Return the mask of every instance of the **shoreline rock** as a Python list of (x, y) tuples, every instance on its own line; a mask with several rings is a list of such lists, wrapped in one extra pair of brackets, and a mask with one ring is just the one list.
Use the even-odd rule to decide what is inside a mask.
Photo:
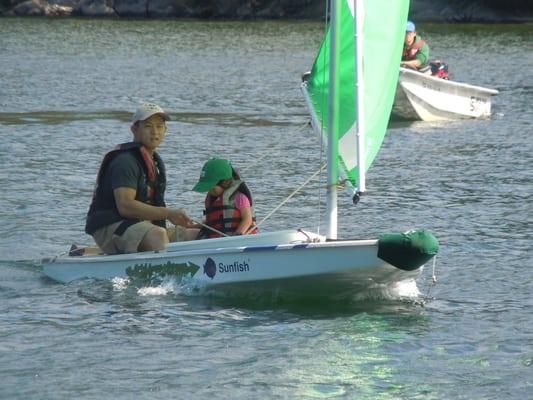
[[(145, 18), (149, 19), (166, 18), (224, 19), (244, 20), (257, 19), (285, 19), (324, 20), (325, 0), (319, 0), (0, 0), (0, 16), (8, 16), (29, 17), (33, 16), (56, 17), (117, 18)], [(418, 22), (465, 23), (518, 23), (533, 22), (533, 2), (526, 0), (508, 0), (503, 4), (497, 0), (451, 0), (444, 2), (434, 2), (430, 3), (426, 0), (411, 0), (409, 18)]]

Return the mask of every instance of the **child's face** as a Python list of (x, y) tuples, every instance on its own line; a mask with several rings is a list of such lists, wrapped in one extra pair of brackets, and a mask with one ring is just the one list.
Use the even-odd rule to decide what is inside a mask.
[(212, 196), (218, 197), (222, 195), (226, 189), (230, 187), (232, 183), (232, 179), (227, 179), (229, 180), (224, 180), (220, 182), (211, 189), (208, 193)]
[(224, 190), (221, 186), (217, 185), (216, 185), (207, 193), (212, 196), (217, 197), (221, 196), (223, 194)]

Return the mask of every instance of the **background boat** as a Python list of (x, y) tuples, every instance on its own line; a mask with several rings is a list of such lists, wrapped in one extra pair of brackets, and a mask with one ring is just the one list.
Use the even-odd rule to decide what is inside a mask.
[(393, 108), (393, 117), (408, 120), (437, 121), (474, 118), (488, 118), (491, 114), (491, 97), (499, 93), (497, 90), (457, 82), (450, 80), (437, 78), (411, 69), (400, 67), (400, 73)]

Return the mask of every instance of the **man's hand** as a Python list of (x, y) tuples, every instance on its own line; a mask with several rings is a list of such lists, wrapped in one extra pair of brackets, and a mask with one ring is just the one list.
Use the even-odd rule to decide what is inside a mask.
[(187, 228), (191, 228), (195, 227), (196, 224), (189, 218), (184, 210), (180, 209), (168, 209), (168, 214), (167, 219), (172, 223), (175, 225), (179, 225)]

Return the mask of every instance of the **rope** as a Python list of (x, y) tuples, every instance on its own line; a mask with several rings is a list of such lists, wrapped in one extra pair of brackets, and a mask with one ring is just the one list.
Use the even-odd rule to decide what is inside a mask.
[[(256, 165), (261, 161), (266, 158), (272, 155), (273, 152), (278, 150), (286, 145), (282, 143), (277, 143), (279, 144), (272, 148), (262, 156), (254, 159), (254, 161), (246, 164), (243, 168), (238, 168), (238, 171), (243, 173), (249, 170)], [(306, 123), (299, 127), (291, 131), (287, 135), (287, 137), (292, 137), (294, 134), (302, 132), (308, 128), (310, 122), (306, 122)], [(183, 195), (190, 192), (195, 192), (191, 189), (187, 189), (180, 192), (179, 196)]]
[(432, 281), (433, 285), (436, 285), (437, 280), (436, 275), (436, 255), (433, 260), (432, 271)]
[[(240, 169), (240, 171), (245, 172), (249, 170), (253, 167), (255, 166), (264, 159), (268, 157), (273, 153), (286, 145), (280, 142), (278, 145), (272, 148), (262, 156), (257, 158), (255, 158), (253, 162), (247, 164), (244, 168)], [(292, 137), (293, 135), (294, 134), (302, 132), (308, 129), (308, 127), (309, 123), (307, 121), (305, 124), (300, 127), (295, 129), (288, 134), (287, 137)]]
[(286, 198), (266, 216), (258, 223), (257, 222), (256, 227), (258, 227), (280, 208), (305, 186), (314, 178), (319, 174), (322, 172), (325, 167), (325, 165), (324, 164), (321, 168), (312, 175), (303, 183), (297, 188)]
[(434, 286), (436, 286), (437, 281), (436, 274), (436, 262), (437, 258), (436, 255), (433, 259), (432, 268), (432, 272), (431, 283), (430, 283), (426, 294), (421, 302), (421, 305), (424, 306), (430, 298), (430, 294), (431, 290)]

